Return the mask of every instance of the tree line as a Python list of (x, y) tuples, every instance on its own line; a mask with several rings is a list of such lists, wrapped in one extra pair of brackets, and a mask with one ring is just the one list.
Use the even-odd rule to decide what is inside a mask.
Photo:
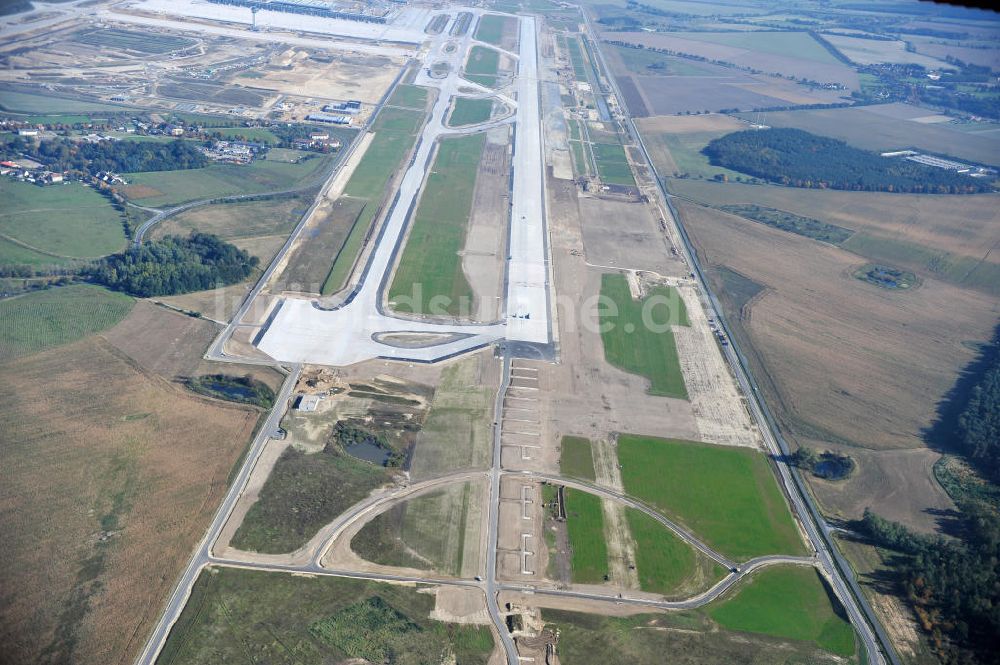
[(776, 183), (797, 187), (838, 189), (842, 190), (948, 194), (959, 194), (990, 191), (991, 185), (952, 171), (928, 166), (900, 158), (889, 158), (850, 146), (843, 141), (791, 128), (776, 128), (735, 132), (713, 140), (703, 150), (713, 164), (752, 175)]
[(958, 418), (957, 444), (961, 451), (988, 476), (995, 482), (1000, 482), (1000, 348), (1000, 342), (995, 342), (992, 351), (992, 359), (979, 382), (974, 386), (964, 409)]
[(211, 234), (192, 232), (188, 237), (170, 236), (147, 242), (117, 254), (109, 255), (84, 271), (85, 276), (110, 288), (139, 297), (171, 295), (209, 289), (241, 282), (248, 278), (259, 263), (259, 259)]
[(64, 139), (40, 141), (35, 153), (48, 168), (58, 171), (77, 171), (90, 175), (105, 171), (120, 173), (195, 169), (205, 167), (208, 158), (191, 143), (181, 140), (166, 142), (111, 140), (95, 142), (75, 142)]

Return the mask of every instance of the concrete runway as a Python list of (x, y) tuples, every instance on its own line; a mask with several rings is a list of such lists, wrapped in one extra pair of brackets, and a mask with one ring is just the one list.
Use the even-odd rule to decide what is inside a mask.
[[(516, 94), (516, 101), (458, 77), (473, 38), (451, 38), (446, 31), (434, 38), (415, 84), (439, 88), (439, 94), (370, 256), (357, 286), (339, 307), (321, 310), (312, 299), (284, 298), (257, 346), (279, 362), (291, 362), (343, 366), (378, 357), (423, 362), (432, 362), (467, 352), (505, 338), (514, 342), (549, 343), (551, 335), (548, 289), (548, 250), (545, 226), (541, 126), (539, 111), (535, 19), (522, 16)], [(488, 323), (438, 323), (394, 316), (383, 309), (383, 297), (405, 234), (433, 159), (435, 143), (443, 137), (472, 133), (510, 122), (509, 117), (461, 129), (447, 128), (444, 122), (453, 97), (460, 95), (459, 88), (476, 90), (475, 96), (493, 95), (515, 110), (516, 129), (511, 226), (507, 275), (507, 320)], [(424, 333), (449, 335), (443, 343), (415, 348), (390, 345), (378, 339), (382, 333)], [(445, 60), (451, 63), (451, 73), (444, 79), (431, 78), (427, 72), (431, 64)], [(443, 48), (448, 42), (459, 44), (449, 55)]]

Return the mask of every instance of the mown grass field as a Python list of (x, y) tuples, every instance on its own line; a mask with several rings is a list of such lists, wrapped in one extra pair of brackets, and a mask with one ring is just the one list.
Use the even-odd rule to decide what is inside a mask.
[(856, 647), (853, 629), (817, 571), (811, 567), (789, 567), (764, 568), (739, 584), (733, 594), (709, 608), (708, 615), (723, 627), (733, 630), (766, 634), (787, 639), (812, 642), (821, 648), (842, 657), (849, 657), (855, 654)]
[(576, 80), (586, 82), (587, 80), (586, 64), (584, 58), (581, 46), (577, 37), (565, 37), (565, 44), (567, 48)]
[(563, 476), (574, 477), (593, 481), (596, 477), (594, 465), (591, 440), (582, 437), (564, 436), (561, 441), (560, 470)]
[(449, 662), (472, 665), (486, 665), (495, 644), (489, 627), (438, 622), (429, 618), (434, 606), (434, 594), (420, 593), (417, 588), (367, 581), (325, 577), (308, 578), (300, 576), (226, 568), (204, 570), (195, 585), (189, 602), (172, 631), (157, 662), (161, 665), (179, 665), (212, 662), (266, 662), (276, 665), (295, 665), (306, 662), (438, 663)]
[(705, 587), (724, 576), (726, 571), (719, 565), (696, 553), (694, 549), (652, 518), (638, 510), (626, 508), (626, 516), (630, 532), (635, 543), (636, 564), (641, 590), (668, 595), (676, 594), (681, 591), (693, 591)]
[(470, 215), (479, 163), (485, 143), (485, 133), (442, 140), (415, 213), (388, 295), (390, 305), (400, 311), (420, 313), (447, 313), (453, 315), (471, 313), (474, 294), (465, 276), (459, 252), (463, 249)]
[(318, 183), (336, 157), (328, 155), (324, 156), (307, 153), (311, 156), (295, 164), (283, 161), (258, 160), (249, 165), (214, 164), (199, 169), (125, 174), (130, 185), (124, 189), (125, 194), (137, 204), (152, 207), (167, 207), (190, 201), (227, 196), (289, 190)]
[(499, 64), (499, 52), (491, 48), (475, 45), (470, 51), (465, 69), (467, 73), (471, 74), (488, 75), (497, 75)]
[(306, 453), (294, 448), (288, 448), (278, 460), (260, 492), (258, 501), (252, 506), (230, 542), (233, 547), (265, 553), (283, 553), (292, 551), (304, 544), (324, 525), (379, 486), (390, 479), (386, 470), (342, 453), (326, 452)]
[(484, 14), (479, 21), (474, 37), (478, 40), (499, 46), (502, 39), (506, 17), (492, 14)]
[(0, 197), (4, 202), (0, 215), (0, 237), (6, 236), (4, 244), (0, 244), (0, 264), (14, 264), (47, 265), (64, 263), (73, 258), (95, 258), (121, 250), (126, 244), (121, 214), (111, 206), (109, 200), (91, 188), (74, 183), (38, 187), (32, 184), (3, 178), (0, 182)]
[(428, 99), (428, 89), (423, 87), (407, 84), (398, 84), (388, 102), (389, 105), (421, 110), (425, 109)]
[(460, 97), (455, 100), (454, 106), (449, 117), (448, 124), (454, 127), (476, 124), (484, 122), (490, 119), (493, 108), (493, 101), (489, 99), (473, 99)]
[(599, 176), (603, 182), (608, 184), (631, 185), (635, 184), (624, 148), (619, 144), (606, 144), (594, 143), (592, 147)]
[(643, 302), (633, 301), (625, 277), (621, 275), (603, 275), (601, 295), (610, 299), (617, 307), (618, 313), (615, 317), (606, 311), (601, 312), (601, 325), (610, 324), (602, 333), (605, 357), (609, 363), (626, 371), (646, 377), (650, 382), (649, 394), (686, 399), (687, 395), (672, 332), (668, 329), (661, 332), (650, 330), (643, 321), (643, 306), (652, 297), (663, 297), (676, 306), (674, 312), (658, 306), (649, 310), (650, 320), (659, 325), (689, 325), (682, 300), (668, 287), (653, 290)]
[(4, 362), (78, 340), (89, 335), (112, 327), (128, 314), (135, 302), (131, 297), (94, 286), (84, 285), (72, 285), (31, 293), (0, 301), (0, 362)]
[(339, 251), (335, 256), (320, 292), (325, 295), (336, 291), (344, 286), (365, 238), (378, 212), (379, 205), (386, 197), (388, 184), (415, 143), (416, 136), (424, 122), (425, 113), (397, 108), (384, 108), (373, 125), (375, 136), (345, 187), (345, 195), (364, 202), (364, 207)]
[(628, 494), (647, 502), (685, 525), (712, 547), (733, 558), (744, 560), (767, 554), (804, 554), (805, 550), (787, 505), (765, 457), (755, 450), (623, 434), (618, 440), (618, 454), (624, 486)]
[(591, 584), (603, 583), (608, 572), (608, 552), (604, 532), (604, 522), (601, 498), (591, 493), (565, 488), (566, 522), (571, 551), (572, 580), (576, 583)]

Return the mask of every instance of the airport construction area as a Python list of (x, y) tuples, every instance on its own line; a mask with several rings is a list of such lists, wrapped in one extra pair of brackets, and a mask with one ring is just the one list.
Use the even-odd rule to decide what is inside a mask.
[[(110, 103), (110, 95), (173, 112), (230, 113), (249, 120), (304, 121), (332, 105), (356, 101), (342, 148), (308, 173), (310, 188), (269, 180), (260, 190), (278, 197), (189, 210), (163, 183), (144, 231), (215, 226), (258, 252), (262, 260), (253, 280), (227, 292), (162, 299), (165, 305), (213, 323), (203, 364), (267, 371), (275, 392), (184, 569), (161, 571), (175, 584), (160, 611), (137, 628), (136, 662), (174, 664), (229, 660), (387, 662), (522, 663), (662, 662), (663, 649), (687, 651), (691, 662), (727, 662), (740, 653), (757, 662), (888, 662), (850, 577), (829, 551), (827, 524), (815, 521), (747, 384), (714, 305), (585, 17), (569, 6), (529, 14), (468, 7), (395, 6), (371, 22), (217, 2), (138, 0), (89, 9), (76, 3), (7, 29), (24, 30), (31, 49), (0, 55), (19, 66), (2, 71), (0, 82), (18, 85), (66, 63), (52, 27), (73, 36), (69, 51), (94, 41), (65, 22), (81, 17), (119, 41), (100, 66), (83, 65), (55, 84), (64, 92)], [(155, 66), (138, 66), (132, 57), (135, 31), (151, 31), (174, 55)], [(241, 236), (238, 226), (267, 215), (275, 224)], [(117, 93), (99, 76), (119, 75)]]

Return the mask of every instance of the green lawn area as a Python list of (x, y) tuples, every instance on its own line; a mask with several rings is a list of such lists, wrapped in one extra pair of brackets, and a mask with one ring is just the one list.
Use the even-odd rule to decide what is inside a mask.
[[(478, 166), (485, 143), (484, 133), (441, 140), (433, 166), (411, 224), (411, 228), (389, 292), (389, 303), (400, 311), (426, 313), (439, 309), (453, 315), (471, 312), (473, 293), (465, 277), (459, 252), (463, 249), (472, 204)], [(418, 297), (407, 305), (402, 299)], [(434, 306), (443, 296), (446, 300), (438, 307)]]
[[(701, 152), (710, 141), (726, 134), (728, 132), (691, 132), (680, 134), (674, 133), (654, 134), (650, 137), (653, 143), (658, 145), (669, 154), (677, 168), (676, 173), (708, 179), (712, 178), (717, 174), (725, 174), (729, 180), (746, 179), (750, 177), (742, 173), (711, 164), (708, 157)], [(673, 171), (661, 173), (665, 178), (673, 175)]]
[(385, 469), (357, 459), (345, 453), (327, 452), (305, 453), (290, 446), (280, 457), (260, 492), (258, 501), (251, 507), (231, 542), (232, 547), (266, 553), (281, 553), (290, 552), (303, 545), (324, 526), (353, 504), (361, 500), (377, 487), (388, 481), (388, 475)]
[(674, 33), (677, 37), (741, 48), (758, 52), (828, 64), (839, 64), (838, 60), (806, 32), (766, 31), (744, 31), (742, 32), (682, 32)]
[(464, 78), (474, 83), (490, 88), (495, 88), (497, 85), (498, 77), (496, 76), (466, 74)]
[[(651, 329), (643, 322), (643, 308), (649, 308), (648, 322), (660, 327), (671, 325), (689, 325), (683, 302), (673, 288), (663, 287), (652, 290), (641, 303), (632, 299), (624, 276), (607, 274), (602, 277), (601, 295), (611, 299), (617, 307), (618, 315), (614, 316), (605, 310), (601, 312), (601, 325), (608, 328), (602, 332), (605, 357), (609, 363), (626, 371), (643, 376), (650, 380), (649, 394), (688, 399), (672, 332), (668, 329), (660, 331)], [(652, 306), (662, 298), (664, 305)]]
[(191, 597), (173, 629), (157, 661), (158, 665), (179, 665), (209, 663), (266, 663), (273, 665), (358, 662), (415, 664), (449, 662), (464, 665), (486, 665), (495, 644), (489, 627), (438, 622), (429, 618), (436, 602), (433, 594), (423, 593), (417, 588), (371, 581), (329, 577), (310, 577), (221, 567), (204, 570), (193, 587)]
[(806, 550), (800, 538), (787, 505), (765, 456), (756, 450), (623, 434), (618, 440), (618, 454), (624, 486), (627, 493), (655, 507), (671, 518), (685, 525), (714, 549), (739, 561), (767, 554), (805, 554)]
[(478, 40), (499, 46), (501, 43), (503, 32), (507, 17), (493, 14), (486, 14), (481, 17), (474, 36)]
[(566, 37), (566, 44), (576, 80), (586, 82), (587, 80), (586, 66), (582, 50), (579, 41), (576, 37)]
[(212, 133), (218, 133), (227, 139), (237, 139), (260, 143), (275, 144), (279, 143), (281, 139), (268, 129), (261, 127), (226, 127), (222, 128), (208, 129)]
[(428, 96), (428, 89), (423, 87), (407, 84), (398, 84), (388, 102), (389, 105), (422, 110), (426, 107)]
[(413, 146), (425, 119), (425, 112), (390, 107), (382, 110), (373, 126), (375, 136), (345, 187), (345, 195), (366, 203), (339, 252), (335, 255), (329, 272), (321, 288), (321, 293), (325, 295), (335, 292), (344, 286), (383, 198), (390, 180)]
[(609, 184), (631, 185), (635, 184), (624, 148), (618, 143), (611, 144), (601, 143), (593, 143), (592, 147), (599, 175), (602, 181)]
[(636, 564), (641, 590), (667, 595), (678, 592), (701, 569), (706, 577), (714, 581), (722, 578), (727, 572), (716, 563), (700, 555), (690, 546), (658, 522), (641, 511), (627, 507), (626, 516), (631, 534), (635, 542)]
[(67, 113), (111, 112), (123, 113), (129, 111), (128, 107), (109, 104), (78, 100), (60, 97), (22, 92), (3, 88), (0, 92), (0, 108), (6, 111), (33, 114), (44, 114), (49, 115)]
[(465, 68), (465, 74), (475, 75), (496, 76), (498, 72), (499, 64), (499, 52), (494, 49), (477, 45), (471, 49)]
[(734, 594), (708, 608), (708, 614), (723, 627), (733, 630), (766, 634), (789, 639), (813, 642), (822, 649), (843, 657), (854, 656), (856, 648), (853, 628), (843, 616), (843, 611), (816, 570), (811, 567), (784, 566), (764, 569), (739, 583)]
[(574, 167), (578, 175), (587, 175), (590, 171), (585, 149), (580, 141), (575, 141), (571, 140), (569, 143), (571, 150)]
[(593, 458), (591, 441), (587, 438), (572, 436), (563, 436), (561, 443), (560, 470), (563, 476), (579, 478), (592, 481), (596, 479)]
[(120, 321), (130, 312), (134, 302), (131, 297), (99, 287), (87, 285), (72, 285), (30, 293), (0, 301), (0, 362), (4, 362), (78, 340), (91, 334), (110, 328)]
[[(4, 178), (0, 182), (0, 197), (4, 202), (0, 215), (0, 235), (14, 241), (0, 244), (0, 264), (27, 263), (35, 265), (64, 263), (66, 259), (99, 257), (121, 250), (126, 244), (121, 215), (106, 198), (91, 188), (78, 183), (68, 183), (41, 187)], [(27, 247), (17, 247), (18, 242)]]
[(564, 492), (567, 518), (566, 522), (571, 552), (572, 579), (573, 583), (592, 584), (603, 583), (608, 572), (608, 555), (604, 531), (603, 511), (600, 497), (585, 492), (566, 488)]
[(493, 107), (493, 101), (490, 99), (474, 99), (459, 97), (456, 100), (448, 121), (448, 125), (454, 127), (476, 124), (484, 122), (490, 119)]
[(209, 198), (295, 189), (318, 183), (335, 157), (329, 155), (323, 156), (312, 153), (303, 153), (310, 156), (295, 164), (282, 161), (258, 160), (249, 165), (214, 164), (198, 169), (125, 174), (129, 184), (124, 193), (137, 204), (153, 207), (167, 207), (185, 202)]

